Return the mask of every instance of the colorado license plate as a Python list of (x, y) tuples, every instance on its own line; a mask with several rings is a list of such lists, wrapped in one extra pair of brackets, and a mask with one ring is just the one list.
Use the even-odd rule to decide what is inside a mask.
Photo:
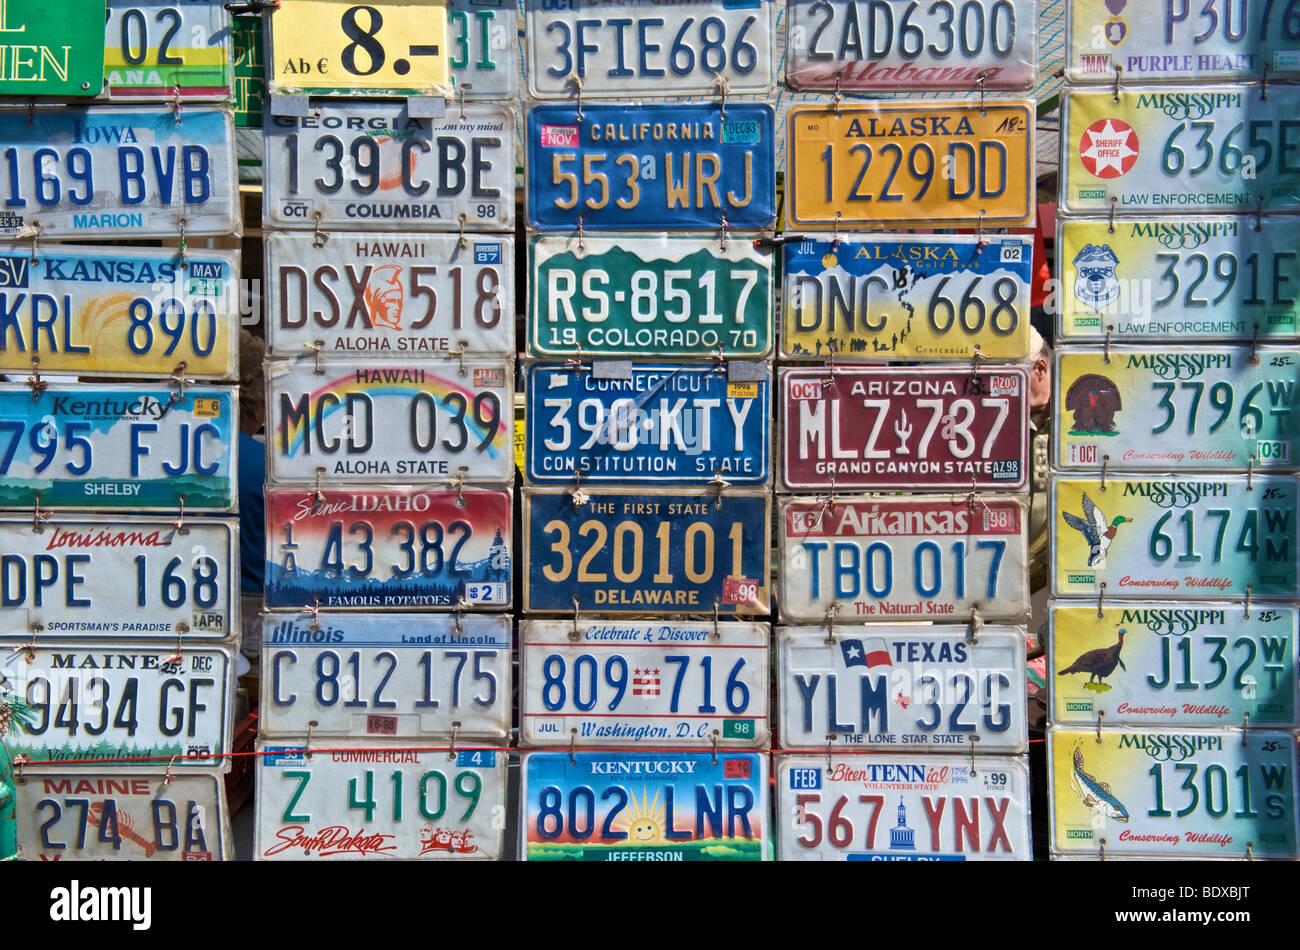
[(230, 100), (232, 92), (231, 67), (231, 17), (219, 0), (109, 0), (105, 40), (104, 78), (109, 99), (116, 101)]
[(500, 99), (513, 100), (517, 98), (520, 72), (518, 61), (519, 16), (516, 4), (510, 0), (448, 0), (448, 41), (452, 81), (458, 97), (463, 92), (466, 99)]

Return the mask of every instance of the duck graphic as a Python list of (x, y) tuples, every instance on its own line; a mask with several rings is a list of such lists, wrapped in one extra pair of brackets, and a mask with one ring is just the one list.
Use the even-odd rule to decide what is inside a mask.
[(1090, 555), (1087, 563), (1089, 567), (1093, 567), (1104, 561), (1105, 555), (1116, 534), (1117, 528), (1122, 524), (1133, 520), (1119, 515), (1108, 524), (1103, 512), (1095, 505), (1085, 492), (1082, 499), (1083, 511), (1082, 518), (1067, 512), (1063, 512), (1064, 519), (1069, 526), (1081, 532), (1090, 546)]

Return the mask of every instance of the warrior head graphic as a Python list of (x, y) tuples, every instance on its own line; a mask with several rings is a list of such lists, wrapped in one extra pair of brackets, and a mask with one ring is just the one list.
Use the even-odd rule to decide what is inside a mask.
[(372, 275), (365, 288), (364, 297), (372, 325), (385, 327), (394, 330), (401, 330), (401, 318), (404, 301), (404, 290), (400, 281), (401, 267), (397, 265), (383, 265), (373, 269)]

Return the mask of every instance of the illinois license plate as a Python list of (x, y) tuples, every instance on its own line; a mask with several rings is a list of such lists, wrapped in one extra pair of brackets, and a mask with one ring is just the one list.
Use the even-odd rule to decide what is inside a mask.
[(771, 105), (732, 102), (724, 120), (719, 102), (704, 103), (592, 104), (579, 111), (571, 104), (535, 106), (527, 114), (529, 223), (536, 229), (575, 231), (580, 227), (593, 231), (764, 229), (775, 222), (774, 117)]
[(105, 40), (104, 80), (109, 98), (116, 101), (230, 100), (232, 92), (231, 51), (231, 16), (217, 0), (109, 0)]
[(1251, 725), (1292, 727), (1297, 721), (1296, 645), (1298, 612), (1293, 606), (1266, 605), (1244, 612), (1240, 604), (1145, 602), (1103, 607), (1100, 619), (1095, 605), (1052, 604), (1051, 612), (1052, 721), (1057, 724), (1117, 724), (1137, 726), (1226, 726), (1241, 723), (1247, 716)]
[(770, 630), (766, 624), (668, 622), (536, 621), (521, 624), (521, 743), (538, 746), (572, 743), (581, 746), (699, 747), (717, 744), (720, 749), (766, 747), (768, 738), (768, 657)]
[(898, 102), (875, 102), (871, 104), (795, 106), (789, 112), (787, 125), (789, 226), (824, 229), (857, 225), (922, 224), (969, 227), (981, 219), (987, 225), (1027, 226), (1034, 221), (1034, 110), (1032, 102), (1002, 102), (986, 105), (947, 103), (914, 105)]
[(104, 36), (99, 23), (105, 12), (104, 0), (69, 0), (65, 3), (49, 4), (35, 0), (7, 0), (0, 28), (14, 40), (14, 44), (6, 47), (4, 70), (0, 70), (0, 95), (30, 97), (35, 96), (86, 97), (97, 96), (101, 91), (104, 60)]
[(708, 366), (635, 363), (625, 379), (596, 378), (593, 372), (558, 364), (534, 364), (528, 368), (527, 479), (536, 484), (572, 483), (580, 473), (582, 481), (591, 483), (705, 485), (718, 478), (737, 485), (765, 485), (770, 476), (770, 388), (766, 364), (760, 364), (762, 380), (730, 383), (725, 373)]
[(767, 759), (763, 753), (719, 752), (715, 758), (711, 752), (535, 752), (522, 754), (520, 802), (521, 821), (520, 846), (523, 861), (766, 861), (769, 852)]
[(721, 357), (762, 358), (771, 353), (773, 284), (771, 252), (751, 241), (729, 240), (723, 245), (716, 239), (637, 234), (612, 237), (537, 236), (530, 246), (529, 350), (534, 356)]
[(520, 69), (518, 63), (518, 11), (515, 3), (505, 0), (449, 0), (447, 9), (449, 56), (452, 80), (458, 97), (463, 90), (466, 99), (515, 99), (518, 95)]

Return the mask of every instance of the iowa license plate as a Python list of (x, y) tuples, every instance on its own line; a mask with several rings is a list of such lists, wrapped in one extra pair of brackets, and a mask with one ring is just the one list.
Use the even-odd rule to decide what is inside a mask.
[(520, 71), (518, 61), (519, 14), (515, 3), (505, 0), (449, 0), (447, 9), (449, 54), (452, 82), (458, 96), (463, 92), (466, 99), (515, 99), (518, 95)]
[(232, 93), (231, 40), (231, 16), (217, 0), (109, 0), (104, 53), (104, 81), (109, 98), (115, 101), (171, 101), (175, 99), (229, 101)]

